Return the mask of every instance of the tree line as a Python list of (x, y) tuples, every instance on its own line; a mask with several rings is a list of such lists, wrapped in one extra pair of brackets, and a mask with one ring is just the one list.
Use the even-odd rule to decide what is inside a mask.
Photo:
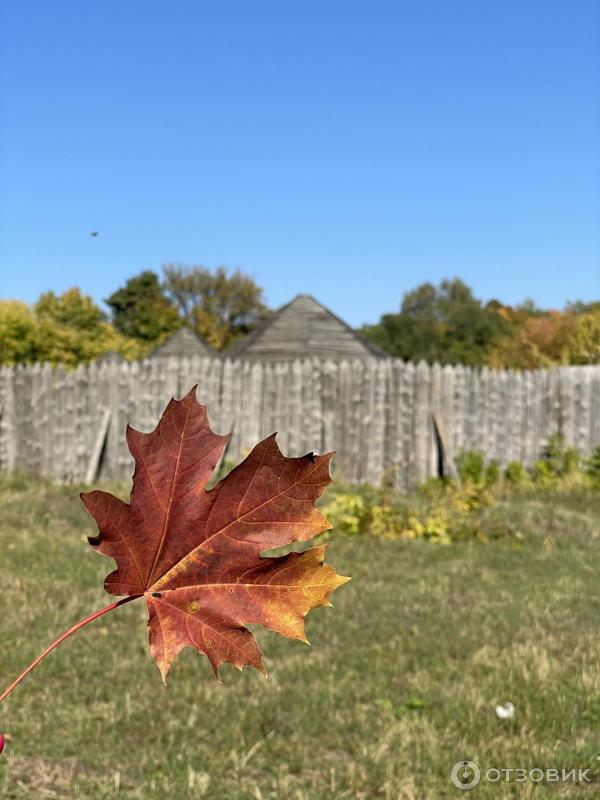
[(459, 279), (443, 280), (437, 287), (425, 282), (403, 296), (399, 312), (383, 315), (377, 324), (362, 327), (362, 333), (391, 354), (407, 360), (423, 360), (445, 364), (459, 364), (509, 369), (534, 369), (559, 365), (600, 363), (600, 302), (568, 304), (562, 311), (540, 309), (531, 299), (514, 307), (495, 300), (484, 303), (473, 295), (472, 290)]
[[(272, 313), (264, 301), (263, 290), (253, 278), (240, 271), (170, 264), (163, 267), (161, 276), (150, 269), (134, 275), (106, 299), (107, 313), (77, 287), (62, 293), (46, 292), (31, 306), (16, 300), (0, 300), (0, 364), (45, 362), (73, 366), (91, 361), (107, 353), (116, 352), (128, 359), (142, 359), (180, 328), (187, 325), (216, 350), (222, 351), (250, 332)], [(461, 279), (447, 279), (436, 286), (425, 282), (403, 296), (398, 312), (383, 314), (378, 323), (361, 327), (360, 332), (392, 355), (407, 360), (504, 368), (531, 369), (563, 364), (600, 363), (600, 302), (568, 304), (563, 310), (543, 310), (529, 300), (514, 307), (495, 300), (483, 303)]]
[(217, 350), (223, 350), (250, 331), (270, 313), (263, 300), (263, 291), (250, 276), (221, 267), (213, 271), (200, 266), (165, 265), (162, 276), (151, 270), (144, 271), (128, 280), (104, 301), (110, 311), (105, 312), (77, 287), (58, 295), (52, 291), (44, 293), (33, 306), (14, 300), (0, 300), (0, 363), (8, 364), (44, 362), (74, 366), (91, 361), (107, 353), (117, 353), (128, 359), (144, 358), (181, 327), (188, 325), (205, 341)]

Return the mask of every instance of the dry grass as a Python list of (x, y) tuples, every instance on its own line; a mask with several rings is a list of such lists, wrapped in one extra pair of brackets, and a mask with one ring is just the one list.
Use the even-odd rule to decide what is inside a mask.
[[(600, 721), (600, 594), (597, 574), (600, 552), (600, 500), (591, 493), (558, 497), (536, 494), (505, 505), (499, 513), (518, 518), (525, 542), (437, 546), (424, 542), (379, 542), (367, 539), (338, 541), (331, 546), (330, 561), (354, 580), (335, 597), (336, 608), (313, 611), (307, 625), (312, 648), (262, 631), (258, 633), (270, 674), (269, 681), (254, 671), (223, 670), (224, 686), (213, 681), (207, 662), (187, 649), (175, 664), (166, 690), (147, 652), (144, 607), (135, 602), (102, 619), (57, 649), (0, 708), (0, 728), (12, 736), (0, 761), (0, 795), (7, 798), (115, 799), (214, 798), (221, 800), (433, 800), (464, 795), (449, 784), (450, 769), (458, 759), (469, 758), (489, 768), (584, 767), (599, 764), (598, 725)], [(93, 553), (81, 540), (92, 528), (80, 505), (76, 490), (7, 478), (0, 486), (0, 578), (3, 586), (0, 643), (0, 684), (7, 684), (54, 636), (108, 600), (101, 587), (110, 562)], [(482, 785), (471, 795), (482, 798), (594, 796), (594, 788), (509, 783)], [(512, 723), (496, 719), (494, 705), (510, 699), (518, 710)]]

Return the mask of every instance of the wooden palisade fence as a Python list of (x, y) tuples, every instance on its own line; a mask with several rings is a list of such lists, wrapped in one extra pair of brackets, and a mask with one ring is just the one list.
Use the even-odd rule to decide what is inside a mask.
[(549, 434), (560, 431), (568, 444), (585, 454), (600, 443), (600, 366), (574, 367), (518, 372), (406, 363), (392, 358), (333, 361), (312, 359), (267, 363), (196, 357), (166, 357), (131, 363), (107, 360), (71, 371), (46, 365), (0, 367), (0, 471), (23, 470), (70, 482), (102, 478), (126, 478), (132, 474), (132, 461), (125, 444), (126, 423), (146, 432), (154, 427), (169, 397), (180, 396), (198, 383), (198, 400), (208, 405), (212, 427), (220, 434), (234, 430), (229, 456), (237, 460), (264, 436), (279, 430), (278, 442), (285, 455), (336, 449), (336, 477), (343, 481), (379, 483), (384, 474), (394, 474), (397, 487), (407, 489), (438, 472), (438, 455), (431, 415), (442, 420), (452, 452), (474, 448), (503, 465), (514, 459), (529, 464), (539, 457)]

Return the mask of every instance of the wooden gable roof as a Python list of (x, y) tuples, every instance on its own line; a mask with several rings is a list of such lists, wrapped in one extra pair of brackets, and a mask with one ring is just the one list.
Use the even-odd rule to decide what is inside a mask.
[(224, 353), (226, 357), (268, 361), (288, 360), (313, 356), (338, 360), (344, 358), (382, 357), (387, 355), (384, 351), (363, 337), (309, 294), (300, 294), (264, 321), (257, 329), (235, 344)]
[(190, 328), (186, 326), (178, 330), (171, 336), (151, 354), (152, 358), (158, 357), (179, 356), (194, 356), (213, 357), (217, 355), (216, 351), (205, 342)]

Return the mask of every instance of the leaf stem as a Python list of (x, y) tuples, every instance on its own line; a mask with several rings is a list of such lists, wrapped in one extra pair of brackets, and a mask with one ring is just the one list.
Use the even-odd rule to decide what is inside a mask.
[(133, 595), (114, 602), (90, 615), (73, 626), (59, 637), (34, 660), (16, 679), (0, 696), (0, 704), (12, 691), (43, 659), (63, 641), (78, 630), (99, 617), (113, 610), (118, 607), (138, 598), (143, 595)]

